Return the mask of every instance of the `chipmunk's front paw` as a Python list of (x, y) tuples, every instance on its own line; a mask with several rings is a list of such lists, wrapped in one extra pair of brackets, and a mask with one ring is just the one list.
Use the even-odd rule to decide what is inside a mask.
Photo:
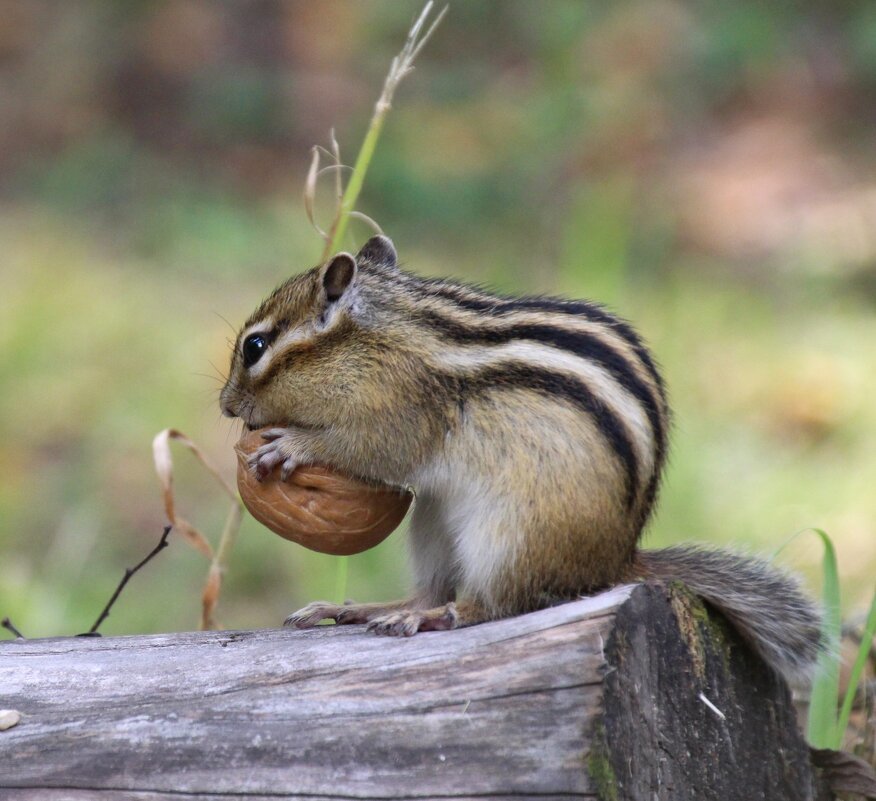
[(315, 626), (323, 620), (329, 619), (337, 621), (343, 611), (344, 607), (326, 602), (313, 602), (289, 615), (284, 621), (283, 626), (301, 629)]
[(457, 627), (459, 620), (455, 605), (451, 602), (445, 606), (426, 610), (403, 610), (375, 617), (367, 624), (367, 630), (379, 635), (409, 637), (421, 631), (428, 631), (449, 630)]
[(280, 477), (283, 481), (287, 480), (294, 470), (304, 461), (304, 449), (292, 429), (274, 428), (263, 433), (262, 438), (266, 440), (266, 444), (262, 445), (249, 457), (248, 462), (250, 468), (259, 481), (265, 480), (275, 467), (280, 466)]

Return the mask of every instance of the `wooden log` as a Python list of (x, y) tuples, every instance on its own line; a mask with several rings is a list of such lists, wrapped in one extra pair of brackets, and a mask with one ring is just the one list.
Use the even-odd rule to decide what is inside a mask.
[(216, 799), (352, 799), (455, 798), (530, 799), (600, 798), (614, 801), (807, 800), (819, 798), (806, 746), (798, 730), (787, 688), (741, 645), (733, 632), (681, 589), (634, 584), (532, 614), (457, 631), (422, 634), (407, 640), (364, 634), (362, 627), (323, 627), (309, 631), (271, 630), (0, 642), (0, 707), (20, 711), (20, 724), (0, 733), (0, 798), (21, 801)]

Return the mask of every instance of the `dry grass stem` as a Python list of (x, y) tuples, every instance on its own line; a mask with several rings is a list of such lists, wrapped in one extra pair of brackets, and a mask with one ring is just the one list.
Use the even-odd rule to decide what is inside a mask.
[[(317, 146), (313, 148), (311, 162), (305, 182), (304, 193), (305, 212), (310, 223), (324, 241), (323, 261), (340, 248), (348, 221), (352, 217), (362, 220), (377, 232), (382, 233), (381, 227), (371, 218), (354, 209), (385, 118), (392, 105), (394, 94), (403, 78), (413, 70), (414, 61), (435, 30), (447, 11), (447, 7), (443, 8), (423, 34), (426, 23), (434, 5), (433, 0), (429, 0), (410, 29), (402, 50), (392, 61), (354, 167), (348, 183), (344, 189), (342, 170), (351, 169), (342, 163), (339, 146), (333, 128), (330, 133), (330, 150)], [(318, 177), (332, 169), (335, 174), (335, 207), (332, 222), (327, 231), (316, 222), (315, 208)], [(333, 164), (320, 169), (320, 152), (332, 160)]]
[[(201, 630), (217, 629), (215, 614), (221, 588), (221, 577), (227, 564), (231, 549), (240, 527), (242, 516), (242, 505), (237, 492), (224, 478), (199, 447), (187, 436), (175, 429), (164, 429), (153, 439), (153, 454), (156, 471), (161, 485), (166, 515), (170, 524), (185, 537), (192, 546), (210, 560), (210, 566), (202, 597)], [(214, 550), (207, 538), (192, 524), (177, 512), (173, 489), (173, 459), (169, 445), (172, 440), (179, 442), (191, 452), (219, 484), (232, 501), (218, 547)]]
[(305, 186), (303, 195), (305, 211), (307, 218), (311, 225), (324, 240), (328, 241), (330, 235), (317, 224), (315, 217), (314, 207), (316, 198), (317, 181), (320, 174), (320, 149), (315, 146), (311, 149), (311, 163), (305, 181)]
[(384, 234), (384, 232), (380, 225), (372, 218), (362, 212), (356, 211), (350, 211), (349, 216), (360, 220), (373, 229), (376, 234)]
[(413, 64), (417, 56), (429, 40), (448, 10), (448, 6), (443, 7), (424, 35), (420, 38), (420, 34), (433, 6), (433, 0), (429, 0), (424, 7), (419, 17), (411, 28), (402, 51), (391, 62), (390, 70), (385, 80), (384, 87), (375, 107), (375, 114), (383, 114), (391, 108), (392, 99), (396, 90), (402, 79), (413, 70)]

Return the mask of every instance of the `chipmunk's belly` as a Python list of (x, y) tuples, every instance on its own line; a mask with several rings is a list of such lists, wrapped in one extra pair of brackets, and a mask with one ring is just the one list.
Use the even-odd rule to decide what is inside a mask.
[(494, 592), (494, 586), (506, 567), (514, 561), (523, 530), (515, 521), (520, 498), (504, 497), (488, 476), (479, 475), (462, 464), (440, 461), (428, 466), (418, 474), (417, 499), (411, 525), (411, 533), (416, 550), (423, 547), (431, 551), (433, 561), (440, 547), (452, 569), (454, 582), (460, 594), (478, 596), (489, 603)]
[(531, 393), (506, 391), (467, 405), (464, 421), (446, 439), (442, 452), (418, 473), (416, 487), (429, 501), (431, 527), (439, 532), (457, 565), (457, 587), (460, 595), (474, 595), (495, 608), (514, 608), (520, 603), (507, 595), (525, 577), (526, 595), (534, 597), (544, 593), (562, 595), (600, 583), (617, 572), (628, 557), (638, 531), (634, 513), (625, 503), (624, 469), (589, 417), (562, 403), (534, 404)]

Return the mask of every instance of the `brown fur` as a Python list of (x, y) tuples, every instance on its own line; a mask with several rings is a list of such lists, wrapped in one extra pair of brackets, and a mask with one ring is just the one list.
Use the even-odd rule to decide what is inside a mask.
[[(669, 411), (660, 377), (637, 335), (627, 325), (593, 304), (545, 298), (513, 299), (452, 282), (426, 281), (397, 269), (392, 243), (376, 236), (353, 258), (346, 253), (281, 285), (249, 318), (236, 343), (228, 382), (221, 395), (222, 410), (254, 427), (270, 424), (288, 429), (252, 457), (257, 474), (280, 462), (287, 471), (302, 462), (323, 463), (361, 477), (414, 487), (417, 496), (409, 532), (417, 595), (408, 601), (340, 607), (318, 601), (289, 617), (287, 624), (304, 627), (328, 618), (340, 623), (364, 622), (377, 633), (410, 635), (417, 631), (460, 626), (532, 610), (643, 574), (669, 580), (680, 574), (744, 631), (748, 615), (750, 639), (773, 664), (783, 669), (811, 662), (817, 614), (791, 582), (780, 583), (787, 601), (769, 598), (773, 574), (759, 565), (750, 571), (745, 601), (732, 594), (739, 561), (697, 557), (688, 551), (641, 553), (635, 549), (654, 503), (665, 458)], [(775, 626), (757, 624), (758, 615), (779, 616), (793, 602), (794, 636), (782, 638)], [(270, 345), (253, 365), (243, 365), (243, 342), (255, 334)], [(722, 581), (735, 601), (721, 608)]]

